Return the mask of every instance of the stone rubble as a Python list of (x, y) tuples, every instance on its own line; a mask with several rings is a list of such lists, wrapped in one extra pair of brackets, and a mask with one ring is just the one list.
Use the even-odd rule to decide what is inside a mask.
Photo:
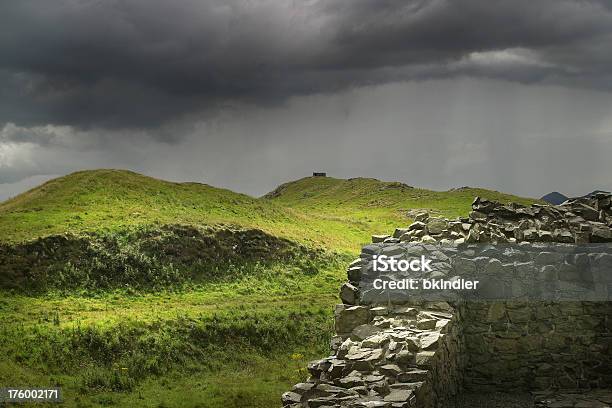
[(584, 244), (589, 243), (612, 242), (612, 193), (598, 193), (593, 196), (569, 200), (559, 206), (535, 204), (529, 207), (514, 203), (506, 204), (475, 197), (469, 217), (452, 220), (440, 217), (433, 217), (424, 211), (413, 215), (414, 222), (406, 228), (397, 228), (392, 235), (376, 235), (371, 238), (373, 243), (422, 242), (428, 243), (439, 242), (448, 244), (475, 243), (491, 242), (495, 243), (536, 242), (554, 242)]
[(434, 375), (453, 379), (457, 367), (452, 365), (452, 358), (444, 358), (455, 345), (446, 340), (447, 335), (453, 336), (451, 305), (439, 303), (417, 308), (405, 307), (394, 308), (338, 305), (335, 311), (337, 336), (332, 340), (332, 356), (310, 363), (308, 367), (311, 376), (308, 382), (295, 385), (292, 390), (282, 395), (283, 406), (293, 408), (304, 407), (345, 408), (401, 408), (422, 406), (431, 397), (427, 394), (437, 391), (429, 386)]

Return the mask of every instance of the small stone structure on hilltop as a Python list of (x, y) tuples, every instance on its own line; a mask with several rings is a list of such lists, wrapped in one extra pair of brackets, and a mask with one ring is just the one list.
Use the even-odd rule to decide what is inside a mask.
[[(358, 408), (455, 407), (461, 392), (502, 392), (529, 391), (534, 393), (537, 407), (612, 407), (612, 359), (612, 245), (612, 204), (610, 194), (599, 194), (593, 197), (574, 200), (559, 206), (535, 205), (528, 207), (513, 204), (507, 205), (476, 198), (470, 217), (453, 220), (429, 217), (427, 213), (420, 213), (411, 226), (397, 229), (391, 236), (374, 236), (372, 244), (364, 247), (360, 256), (348, 267), (348, 281), (341, 288), (342, 303), (335, 307), (335, 336), (331, 343), (332, 356), (309, 364), (310, 379), (282, 395), (282, 406), (292, 408)], [(468, 301), (460, 296), (424, 298), (393, 296), (372, 286), (372, 279), (382, 274), (373, 272), (373, 257), (383, 254), (399, 258), (425, 256), (433, 260), (436, 269), (420, 277), (453, 279), (458, 276), (488, 276), (488, 283), (499, 283), (500, 299), (493, 301)], [(584, 301), (584, 293), (592, 294), (594, 301)], [(570, 296), (569, 300), (556, 300), (559, 294)]]

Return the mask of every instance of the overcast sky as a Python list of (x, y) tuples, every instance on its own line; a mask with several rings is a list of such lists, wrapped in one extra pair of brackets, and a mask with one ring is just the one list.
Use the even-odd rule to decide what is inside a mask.
[(0, 0), (0, 200), (12, 196), (49, 178), (88, 168), (123, 168), (170, 180), (202, 182), (254, 195), (262, 195), (280, 183), (323, 170), (336, 177), (373, 177), (441, 190), (470, 184), (535, 197), (556, 190), (573, 196), (597, 189), (612, 189), (612, 1), (600, 0), (303, 0), (233, 0), (213, 1), (191, 0)]

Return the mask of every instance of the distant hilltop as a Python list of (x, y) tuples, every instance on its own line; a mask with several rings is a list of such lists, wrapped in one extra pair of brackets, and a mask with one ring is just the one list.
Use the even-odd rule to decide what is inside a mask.
[(597, 194), (602, 193), (609, 194), (609, 191), (595, 190), (583, 196), (571, 197), (565, 196), (565, 195), (555, 191), (547, 194), (542, 197), (541, 196), (541, 200), (554, 205), (559, 205), (566, 201), (571, 199), (586, 198), (592, 197)]
[(542, 197), (541, 196), (541, 200), (553, 205), (559, 205), (568, 200), (570, 198), (560, 193), (555, 191), (547, 194)]

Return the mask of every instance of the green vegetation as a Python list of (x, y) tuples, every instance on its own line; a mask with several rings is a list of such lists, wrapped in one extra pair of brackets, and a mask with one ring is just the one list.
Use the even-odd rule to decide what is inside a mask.
[[(304, 378), (304, 355), (311, 357), (325, 352), (331, 330), (331, 317), (328, 308), (317, 305), (320, 300), (327, 305), (331, 299), (296, 295), (277, 301), (261, 296), (238, 296), (221, 290), (210, 294), (201, 292), (124, 297), (112, 293), (95, 299), (78, 297), (35, 299), (16, 296), (3, 300), (0, 352), (5, 356), (0, 362), (0, 376), (4, 385), (55, 385), (63, 388), (68, 406), (124, 405), (129, 400), (131, 406), (160, 406), (159, 395), (199, 382), (199, 397), (214, 396), (213, 401), (193, 399), (190, 406), (182, 399), (166, 402), (170, 406), (268, 407), (277, 405), (279, 392), (293, 382)], [(232, 302), (217, 302), (224, 295), (233, 297)], [(249, 385), (241, 390), (241, 380)], [(219, 377), (225, 378), (228, 383), (218, 382)]]
[(286, 238), (312, 247), (317, 246), (332, 250), (356, 252), (361, 244), (368, 242), (372, 233), (384, 233), (410, 221), (406, 210), (417, 208), (427, 208), (451, 217), (467, 214), (474, 196), (479, 195), (499, 201), (533, 202), (519, 197), (487, 190), (467, 188), (442, 192), (414, 188), (395, 182), (382, 182), (372, 179), (341, 179), (312, 177), (285, 184), (263, 198), (259, 199), (198, 183), (172, 183), (121, 170), (80, 171), (51, 181), (28, 192), (0, 204), (0, 240), (14, 242), (30, 240), (53, 234), (120, 231), (127, 227), (170, 224), (201, 225), (217, 225), (222, 224), (261, 229), (271, 235)]
[[(79, 236), (51, 236), (20, 244), (0, 244), (0, 259), (4, 259), (0, 276), (0, 288), (33, 294), (54, 292), (67, 293), (77, 292), (94, 293), (117, 289), (122, 289), (130, 292), (184, 290), (198, 286), (231, 281), (248, 277), (262, 278), (278, 268), (284, 268), (298, 275), (316, 275), (320, 269), (339, 266), (341, 255), (319, 249), (311, 249), (288, 240), (272, 236), (258, 230), (235, 230), (224, 228), (199, 228), (195, 226), (162, 226), (157, 228), (147, 227), (132, 227), (121, 232), (91, 233)], [(273, 278), (277, 281), (284, 273), (276, 273)]]
[(278, 407), (280, 393), (306, 376), (306, 360), (325, 355), (332, 330), (332, 305), (337, 302), (337, 289), (344, 280), (344, 268), (371, 234), (388, 232), (411, 221), (409, 210), (423, 208), (450, 217), (467, 214), (475, 194), (501, 201), (532, 201), (492, 191), (465, 188), (446, 192), (436, 192), (370, 179), (305, 178), (285, 185), (259, 199), (202, 184), (165, 182), (122, 170), (83, 171), (51, 181), (0, 205), (0, 386), (62, 386), (67, 406), (218, 407)]
[(473, 199), (477, 196), (501, 202), (515, 202), (523, 204), (532, 204), (535, 200), (483, 189), (465, 187), (442, 192), (416, 188), (397, 182), (382, 182), (376, 179), (358, 178), (345, 180), (326, 177), (310, 177), (282, 185), (264, 197), (269, 200), (295, 210), (305, 213), (321, 222), (334, 222), (343, 224), (345, 229), (336, 233), (350, 236), (360, 243), (368, 242), (372, 233), (391, 233), (396, 227), (405, 225), (411, 221), (409, 210), (426, 209), (431, 213), (450, 218), (466, 216), (470, 210)]

